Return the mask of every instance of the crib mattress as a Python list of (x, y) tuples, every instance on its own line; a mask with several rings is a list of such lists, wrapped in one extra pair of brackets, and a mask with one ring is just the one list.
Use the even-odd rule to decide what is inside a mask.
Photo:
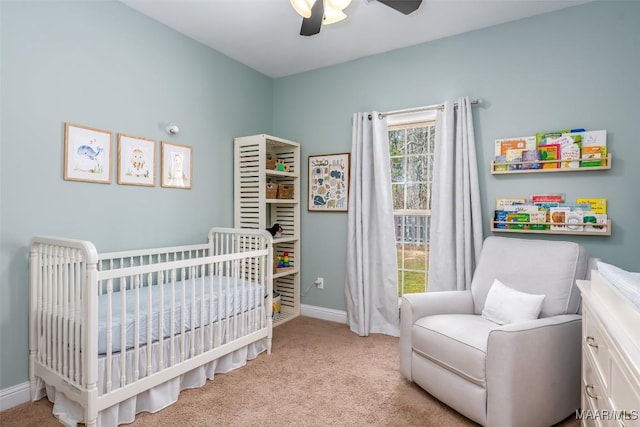
[[(207, 276), (203, 278), (191, 279), (136, 289), (130, 289), (124, 292), (124, 299), (121, 292), (100, 295), (98, 303), (99, 318), (98, 323), (98, 353), (103, 356), (107, 351), (107, 335), (111, 332), (111, 353), (121, 352), (123, 344), (127, 350), (134, 347), (138, 336), (138, 346), (146, 345), (149, 340), (149, 318), (151, 318), (150, 325), (151, 342), (158, 341), (162, 332), (162, 337), (167, 338), (226, 318), (228, 314), (232, 316), (237, 315), (260, 306), (265, 296), (264, 286), (260, 284), (252, 284), (238, 280), (238, 286), (232, 285), (235, 279), (224, 276)], [(123, 298), (126, 307), (123, 321)], [(125, 336), (124, 343), (122, 339), (123, 323)], [(107, 315), (111, 304), (111, 316)]]

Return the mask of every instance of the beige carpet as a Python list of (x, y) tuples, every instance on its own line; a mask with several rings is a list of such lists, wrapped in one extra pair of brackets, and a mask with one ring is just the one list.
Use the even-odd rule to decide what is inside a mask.
[[(354, 426), (472, 426), (476, 425), (437, 401), (418, 387), (404, 379), (399, 372), (398, 338), (375, 334), (364, 339), (350, 332), (347, 325), (304, 317), (300, 317), (274, 328), (273, 351), (271, 355), (262, 354), (242, 368), (227, 374), (219, 374), (202, 388), (183, 391), (177, 403), (155, 414), (140, 413), (132, 426)], [(51, 412), (52, 406), (46, 398), (37, 402), (24, 404), (0, 413), (0, 426), (59, 426)], [(580, 424), (573, 416), (561, 423), (563, 427), (576, 427)]]

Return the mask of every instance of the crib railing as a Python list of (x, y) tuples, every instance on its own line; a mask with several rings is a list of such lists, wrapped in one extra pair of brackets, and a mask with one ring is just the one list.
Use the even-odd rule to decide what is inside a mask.
[[(217, 348), (267, 330), (267, 352), (271, 351), (272, 263), (271, 235), (265, 231), (216, 228), (210, 231), (208, 244), (146, 250), (137, 250), (99, 254), (90, 242), (51, 238), (34, 238), (31, 247), (30, 375), (32, 398), (36, 391), (36, 377), (42, 377), (47, 383), (82, 392), (75, 396), (71, 392), (68, 398), (86, 403), (87, 413), (95, 413), (104, 408), (96, 403), (98, 396), (122, 389), (122, 393), (107, 400), (111, 405), (175, 375), (178, 367), (183, 371), (194, 365), (190, 359), (205, 360), (204, 354), (208, 352), (214, 358)], [(99, 351), (98, 320), (107, 324), (104, 349)], [(131, 377), (127, 377), (126, 357), (133, 357), (135, 370)], [(106, 381), (99, 386), (98, 369), (99, 352), (105, 371), (99, 375)], [(152, 345), (158, 348), (159, 361), (152, 360)], [(169, 376), (150, 377), (176, 367)], [(127, 325), (134, 327), (132, 344)], [(155, 319), (153, 313), (157, 310), (160, 314)], [(126, 387), (132, 383), (138, 383), (136, 387)]]

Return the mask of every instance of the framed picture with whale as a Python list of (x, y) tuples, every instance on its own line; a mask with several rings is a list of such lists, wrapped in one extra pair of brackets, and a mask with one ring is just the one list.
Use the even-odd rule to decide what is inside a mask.
[(63, 176), (64, 180), (81, 181), (109, 184), (111, 183), (112, 159), (112, 132), (65, 122), (64, 167)]
[(315, 212), (348, 212), (348, 201), (350, 170), (350, 153), (340, 153), (338, 154), (314, 155), (308, 157), (308, 197), (307, 201), (308, 211)]

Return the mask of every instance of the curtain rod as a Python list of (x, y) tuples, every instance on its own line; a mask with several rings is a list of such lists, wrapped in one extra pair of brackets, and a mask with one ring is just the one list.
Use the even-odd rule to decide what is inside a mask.
[[(378, 118), (381, 119), (387, 116), (401, 114), (429, 111), (432, 110), (444, 110), (444, 104), (440, 103), (442, 104), (437, 104), (428, 106), (418, 107), (409, 109), (397, 110), (380, 113), (378, 114)], [(471, 105), (479, 105), (483, 103), (482, 99), (470, 100)], [(458, 106), (458, 102), (454, 102), (454, 107)], [(370, 113), (368, 119), (373, 118)]]

